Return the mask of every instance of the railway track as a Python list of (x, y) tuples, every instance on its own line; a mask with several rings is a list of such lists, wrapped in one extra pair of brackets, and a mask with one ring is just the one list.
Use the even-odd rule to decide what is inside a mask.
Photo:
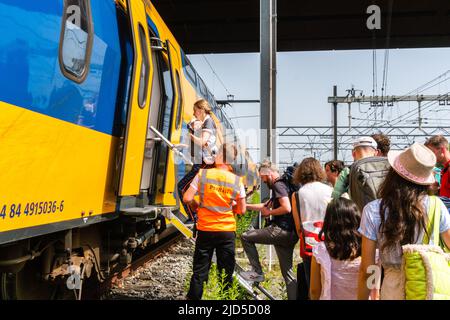
[(90, 292), (86, 292), (86, 296), (83, 298), (89, 300), (94, 299), (98, 299), (104, 297), (117, 283), (134, 274), (138, 269), (142, 267), (147, 263), (156, 258), (167, 250), (172, 246), (178, 242), (183, 239), (183, 235), (179, 233), (171, 235), (155, 244), (133, 262), (108, 276), (107, 279), (100, 283), (96, 290)]
[[(114, 285), (125, 279), (142, 267), (143, 271), (137, 273), (136, 277), (128, 278), (125, 285), (121, 288), (115, 291), (112, 299), (185, 299), (185, 294), (183, 284), (186, 280), (186, 269), (191, 270), (193, 266), (179, 261), (185, 259), (186, 253), (181, 253), (190, 245), (180, 243), (180, 246), (174, 246), (182, 237), (178, 236), (171, 239), (154, 250), (137, 259), (133, 264), (111, 276), (106, 284), (105, 292), (110, 290)], [(252, 299), (259, 300), (275, 300), (272, 294), (259, 284), (245, 281), (240, 275), (243, 270), (239, 264), (236, 264), (235, 275), (241, 287), (249, 293)], [(157, 260), (158, 256), (164, 253), (168, 253), (158, 261), (158, 265), (151, 267), (146, 264), (153, 259)], [(193, 249), (193, 240), (185, 240), (192, 241), (192, 246), (188, 256), (189, 263), (192, 259)], [(175, 270), (175, 274), (170, 275), (160, 270)], [(212, 262), (216, 262), (215, 255)], [(169, 250), (173, 245), (175, 249)], [(159, 289), (164, 292), (158, 293)], [(171, 288), (172, 285), (178, 288)]]

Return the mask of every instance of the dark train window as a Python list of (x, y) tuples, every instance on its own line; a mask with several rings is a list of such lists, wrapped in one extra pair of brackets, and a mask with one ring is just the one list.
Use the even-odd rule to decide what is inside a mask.
[(146, 103), (146, 99), (149, 79), (149, 73), (150, 69), (149, 62), (148, 49), (145, 32), (141, 24), (139, 24), (139, 37), (141, 46), (142, 58), (140, 78), (139, 82), (138, 99), (139, 104), (140, 108), (144, 108)]
[(181, 123), (182, 115), (182, 95), (181, 86), (180, 77), (178, 72), (176, 72), (176, 81), (178, 100), (177, 110), (176, 123), (175, 125), (177, 129), (178, 129)]
[(208, 100), (212, 108), (215, 104), (214, 97), (212, 93), (209, 91), (208, 92)]
[[(171, 138), (171, 134), (172, 130), (171, 126), (173, 117), (174, 99), (174, 89), (172, 85), (170, 68), (167, 60), (160, 56), (159, 62), (160, 64), (160, 69), (162, 73), (163, 95), (163, 100), (161, 105), (160, 124), (160, 131), (169, 141)], [(164, 144), (159, 147), (158, 170), (156, 180), (156, 184), (160, 192), (165, 193), (165, 179), (167, 172), (166, 172), (169, 153), (168, 146)]]
[(62, 28), (60, 40), (59, 55), (59, 62), (62, 73), (68, 78), (79, 83), (83, 82), (88, 73), (93, 39), (93, 26), (90, 8), (90, 0), (64, 0), (64, 9), (62, 23)]
[(173, 108), (174, 90), (172, 86), (171, 72), (167, 61), (163, 58), (161, 58), (161, 68), (163, 77), (164, 93), (164, 103), (163, 107), (164, 115), (164, 121), (162, 133), (163, 133), (165, 137), (170, 138), (170, 126), (172, 117), (171, 114)]
[(218, 111), (217, 115), (220, 121), (223, 122), (224, 122), (223, 117), (223, 113), (221, 109), (219, 108), (216, 110)]
[(206, 99), (208, 98), (207, 90), (206, 86), (201, 78), (199, 78), (199, 89), (202, 96)]
[(192, 82), (194, 85), (195, 87), (197, 82), (196, 79), (196, 73), (191, 64), (189, 60), (185, 55), (184, 57), (185, 63), (184, 67), (183, 67), (185, 72), (188, 77)]
[(211, 107), (214, 111), (215, 110), (218, 108), (217, 105), (217, 104), (213, 95), (211, 95), (212, 97), (211, 103)]

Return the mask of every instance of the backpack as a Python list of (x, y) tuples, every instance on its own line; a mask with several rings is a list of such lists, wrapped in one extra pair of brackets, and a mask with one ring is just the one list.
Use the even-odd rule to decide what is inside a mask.
[[(431, 196), (428, 214), (427, 232), (424, 237), (422, 246), (415, 244), (402, 246), (403, 253), (402, 260), (402, 274), (403, 288), (406, 300), (450, 300), (450, 258), (449, 251), (439, 234), (440, 216), (441, 215), (440, 202), (436, 196)], [(429, 245), (431, 236), (434, 238), (433, 245)]]
[[(289, 201), (292, 208), (292, 194), (293, 194), (300, 189), (301, 185), (299, 184), (294, 183), (294, 173), (298, 165), (299, 164), (295, 163), (291, 166), (288, 166), (284, 172), (274, 183), (282, 182), (286, 185), (288, 189)], [(267, 217), (266, 219), (265, 217), (266, 225), (270, 225), (271, 221), (269, 217)]]
[(298, 184), (294, 183), (294, 173), (298, 165), (299, 164), (295, 163), (291, 166), (288, 166), (282, 175), (277, 181), (283, 181), (288, 188), (289, 198), (291, 202), (291, 200), (292, 194), (300, 189), (300, 184)]
[(349, 179), (349, 193), (350, 197), (358, 206), (361, 212), (366, 204), (373, 200), (377, 199), (377, 193), (381, 184), (386, 176), (390, 168), (390, 165), (386, 157), (366, 157), (368, 158), (361, 159), (353, 163), (350, 168)]

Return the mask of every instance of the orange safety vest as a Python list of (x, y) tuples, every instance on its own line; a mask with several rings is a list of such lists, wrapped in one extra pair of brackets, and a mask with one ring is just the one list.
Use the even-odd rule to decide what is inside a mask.
[(242, 182), (240, 177), (228, 171), (215, 168), (210, 169), (201, 169), (198, 174), (199, 176), (199, 183), (198, 190), (200, 198), (198, 213), (197, 229), (203, 231), (236, 231), (236, 223), (232, 209), (232, 203), (238, 196)]

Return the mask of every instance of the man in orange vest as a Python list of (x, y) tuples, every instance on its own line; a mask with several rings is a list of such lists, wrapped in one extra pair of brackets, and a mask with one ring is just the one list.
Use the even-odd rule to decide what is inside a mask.
[[(193, 211), (197, 211), (197, 235), (193, 263), (193, 273), (187, 298), (193, 300), (201, 299), (203, 292), (203, 284), (207, 280), (214, 250), (216, 250), (217, 262), (219, 272), (225, 271), (226, 275), (225, 282), (227, 288), (232, 282), (232, 277), (235, 266), (235, 251), (236, 225), (235, 214), (243, 214), (246, 210), (245, 191), (242, 178), (232, 173), (231, 167), (227, 164), (227, 160), (231, 163), (237, 156), (236, 146), (224, 143), (219, 149), (215, 162), (215, 168), (200, 170), (191, 183), (189, 189), (184, 193), (183, 201), (190, 206)], [(199, 193), (199, 204), (195, 201), (194, 196)]]

